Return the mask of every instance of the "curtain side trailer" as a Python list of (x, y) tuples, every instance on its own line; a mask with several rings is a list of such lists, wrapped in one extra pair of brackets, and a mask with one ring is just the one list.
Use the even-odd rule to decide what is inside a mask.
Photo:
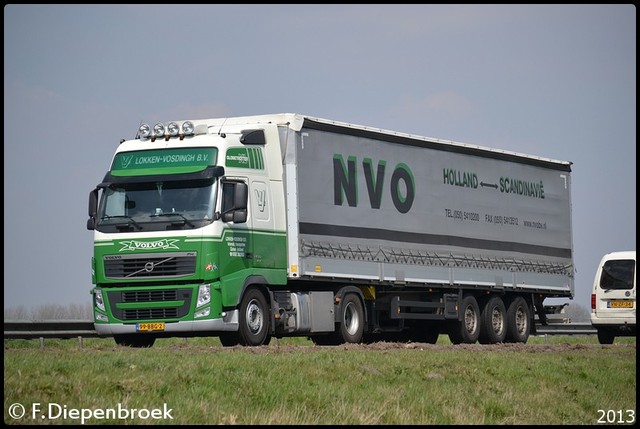
[[(526, 342), (535, 329), (534, 314), (544, 319), (543, 303), (546, 298), (574, 298), (574, 273), (571, 219), (571, 162), (551, 159), (294, 114), (279, 114), (160, 123), (157, 132), (143, 129), (137, 139), (120, 143), (104, 180), (90, 194), (88, 228), (95, 231), (93, 292), (97, 332), (114, 336), (119, 344), (149, 347), (158, 336), (218, 336), (223, 345), (262, 345), (274, 337), (307, 336), (320, 345), (382, 340), (408, 340), (435, 343), (443, 333), (454, 343)], [(180, 197), (201, 192), (197, 203), (181, 203)]]

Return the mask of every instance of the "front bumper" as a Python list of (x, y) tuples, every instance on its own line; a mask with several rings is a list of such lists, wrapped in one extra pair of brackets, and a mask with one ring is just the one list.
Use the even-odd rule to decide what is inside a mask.
[[(237, 331), (239, 324), (239, 314), (238, 309), (227, 313), (223, 318), (192, 321), (169, 322), (165, 324), (165, 330), (156, 332), (144, 332), (149, 334), (184, 333), (209, 332), (222, 332)], [(125, 334), (134, 334), (141, 333), (136, 330), (136, 324), (110, 323), (94, 323), (95, 329), (100, 336), (107, 336)]]

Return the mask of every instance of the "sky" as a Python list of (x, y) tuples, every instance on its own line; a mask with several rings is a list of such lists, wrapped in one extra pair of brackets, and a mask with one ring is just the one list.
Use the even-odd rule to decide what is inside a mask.
[(636, 9), (632, 4), (596, 5), (338, 5), (290, 4), (188, 5), (31, 5), (7, 4), (4, 9), (4, 304), (6, 308), (90, 303), (93, 232), (86, 229), (89, 192), (102, 180), (120, 140), (134, 138), (140, 122), (282, 113), (298, 113), (326, 119), (540, 156), (572, 162), (572, 214), (575, 273), (575, 298), (570, 304), (589, 309), (592, 283), (599, 260), (607, 252), (636, 249)]

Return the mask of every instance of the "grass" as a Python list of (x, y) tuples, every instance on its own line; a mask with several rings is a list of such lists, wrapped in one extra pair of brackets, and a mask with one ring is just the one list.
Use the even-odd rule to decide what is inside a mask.
[[(593, 336), (531, 338), (528, 344), (516, 346), (451, 346), (443, 335), (437, 345), (315, 347), (306, 339), (284, 339), (260, 348), (222, 348), (216, 339), (162, 339), (151, 349), (132, 349), (116, 346), (111, 339), (84, 339), (81, 349), (76, 340), (47, 340), (43, 349), (37, 340), (5, 340), (4, 368), (5, 424), (63, 424), (76, 423), (109, 424), (328, 424), (336, 425), (365, 424), (474, 424), (597, 424), (602, 411), (636, 410), (636, 338), (618, 338), (613, 346), (600, 346)], [(95, 410), (115, 409), (127, 410), (128, 415), (98, 417)], [(24, 405), (27, 414), (14, 420), (9, 412), (13, 403)], [(171, 410), (170, 417), (154, 419), (146, 410), (157, 409), (160, 416), (165, 407)], [(42, 410), (34, 413), (34, 404)], [(88, 418), (81, 421), (83, 411)]]

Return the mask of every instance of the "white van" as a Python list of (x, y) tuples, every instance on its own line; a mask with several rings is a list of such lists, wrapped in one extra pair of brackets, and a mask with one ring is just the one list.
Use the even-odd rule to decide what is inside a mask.
[(613, 344), (615, 336), (636, 336), (636, 250), (609, 253), (604, 255), (597, 269), (594, 281), (591, 298), (591, 324), (597, 331), (598, 339), (600, 344)]

